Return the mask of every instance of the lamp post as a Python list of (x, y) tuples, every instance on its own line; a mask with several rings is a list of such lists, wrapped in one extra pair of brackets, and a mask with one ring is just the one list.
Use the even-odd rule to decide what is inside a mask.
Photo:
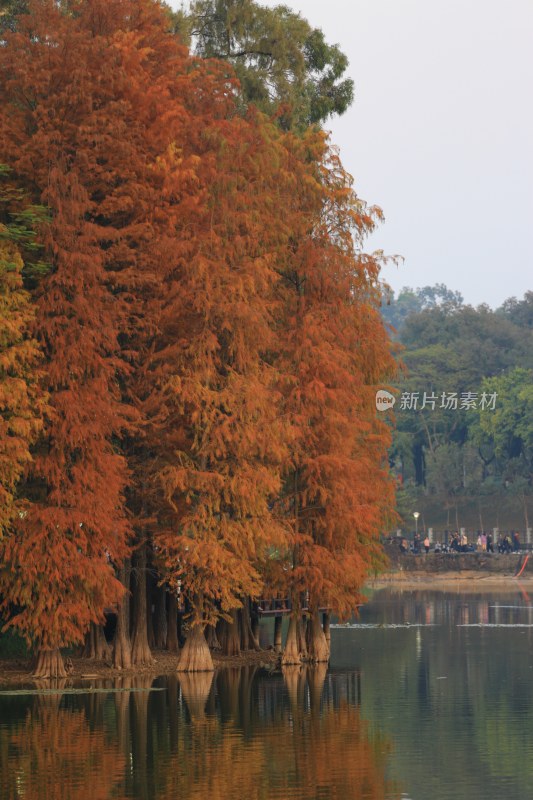
[(417, 537), (418, 533), (418, 519), (420, 515), (420, 513), (416, 511), (413, 514), (415, 521), (415, 534)]

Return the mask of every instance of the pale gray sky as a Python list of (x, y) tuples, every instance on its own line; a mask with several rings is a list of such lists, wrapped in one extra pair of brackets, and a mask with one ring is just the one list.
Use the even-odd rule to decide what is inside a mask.
[[(344, 117), (330, 122), (333, 142), (339, 145), (343, 162), (355, 179), (359, 196), (382, 207), (387, 221), (369, 241), (368, 247), (406, 258), (400, 267), (387, 267), (382, 275), (396, 290), (404, 285), (421, 286), (441, 282), (462, 293), (468, 303), (498, 305), (509, 295), (521, 296), (533, 283), (533, 0), (286, 0), (285, 5), (301, 13), (314, 25), (323, 29), (329, 42), (339, 44), (350, 60), (349, 73), (356, 83), (356, 101)], [(265, 6), (279, 5), (279, 0), (261, 0)]]

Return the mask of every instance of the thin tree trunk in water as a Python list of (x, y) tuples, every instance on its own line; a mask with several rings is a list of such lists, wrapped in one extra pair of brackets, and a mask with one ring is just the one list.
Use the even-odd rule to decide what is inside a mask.
[(259, 615), (257, 611), (257, 604), (254, 603), (251, 614), (251, 633), (254, 649), (261, 650), (259, 628)]
[(151, 573), (147, 566), (146, 575), (146, 586), (147, 622), (147, 636), (148, 644), (151, 650), (155, 649), (156, 645), (154, 631), (154, 614), (155, 582)]
[(283, 619), (281, 615), (274, 617), (274, 648), (276, 652), (281, 653), (282, 649), (282, 625)]
[(301, 652), (299, 644), (298, 628), (299, 624), (299, 611), (295, 610), (290, 614), (289, 626), (286, 640), (281, 662), (283, 666), (296, 665), (300, 665), (302, 660)]
[(178, 603), (178, 618), (177, 625), (178, 643), (180, 647), (184, 644), (185, 639), (183, 635), (183, 613), (180, 613), (180, 608)]
[(154, 626), (155, 646), (159, 649), (165, 649), (167, 636), (167, 625), (166, 598), (167, 592), (165, 586), (157, 586), (155, 589), (155, 609), (153, 618)]
[(139, 666), (153, 664), (153, 659), (152, 654), (148, 643), (147, 628), (147, 602), (146, 569), (147, 560), (146, 553), (146, 544), (143, 543), (137, 551), (135, 561), (136, 574), (134, 600), (134, 611), (132, 653), (132, 665)]
[(178, 672), (210, 672), (214, 671), (214, 667), (211, 655), (204, 635), (203, 604), (203, 598), (200, 596), (195, 598), (193, 606), (193, 616), (191, 622), (191, 626), (184, 646), (180, 652), (177, 668)]
[(118, 572), (118, 577), (125, 587), (126, 591), (118, 607), (117, 614), (117, 619), (113, 649), (113, 665), (115, 669), (130, 669), (132, 664), (132, 648), (130, 636), (130, 593), (129, 589), (131, 566), (130, 561), (128, 558)]
[[(249, 627), (247, 623), (245, 606), (244, 608), (238, 609), (237, 616), (237, 622), (239, 634), (241, 650), (245, 652), (250, 649), (250, 634)], [(244, 603), (247, 602), (245, 598)]]
[(329, 647), (331, 650), (331, 640), (330, 617), (330, 612), (324, 612), (322, 617), (323, 627), (324, 634)]
[(250, 602), (249, 598), (245, 598), (243, 602), (243, 608), (239, 610), (239, 615), (241, 630), (241, 646), (242, 650), (248, 650), (252, 649), (258, 651), (262, 650), (253, 634), (250, 613)]
[(311, 611), (311, 617), (309, 621), (307, 632), (308, 658), (313, 663), (326, 663), (329, 659), (329, 649), (324, 632), (320, 623), (320, 615), (318, 607), (314, 606)]
[(61, 653), (58, 648), (53, 650), (39, 650), (37, 657), (35, 668), (33, 672), (33, 677), (46, 679), (53, 678), (66, 678), (67, 674)]
[[(292, 666), (301, 664), (302, 660), (302, 639), (300, 627), (300, 597), (298, 593), (294, 593), (291, 599), (291, 611), (286, 641), (281, 660), (282, 666)], [(299, 559), (298, 554), (299, 518), (299, 503), (300, 505), (298, 480), (299, 476), (297, 468), (294, 472), (294, 527), (295, 543), (293, 551), (293, 567), (296, 568)]]
[(85, 648), (83, 652), (83, 657), (91, 660), (106, 661), (111, 658), (111, 648), (105, 637), (104, 631), (102, 626), (91, 623), (89, 630), (86, 635)]
[(299, 648), (302, 660), (307, 660), (308, 656), (307, 647), (307, 633), (308, 623), (307, 617), (300, 616), (298, 620), (297, 631)]
[(176, 653), (179, 652), (179, 646), (177, 626), (178, 624), (178, 604), (176, 595), (171, 592), (168, 595), (168, 618), (166, 644), (166, 649), (170, 652)]

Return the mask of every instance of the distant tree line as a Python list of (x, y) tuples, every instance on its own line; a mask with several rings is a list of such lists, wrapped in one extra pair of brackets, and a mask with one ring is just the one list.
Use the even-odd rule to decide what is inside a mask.
[[(390, 459), (399, 482), (398, 503), (404, 520), (409, 520), (419, 496), (441, 498), (450, 511), (450, 524), (455, 526), (457, 509), (464, 498), (509, 495), (523, 510), (524, 526), (529, 527), (528, 497), (533, 493), (533, 292), (527, 292), (522, 299), (509, 298), (496, 311), (483, 304), (476, 308), (464, 304), (462, 296), (442, 284), (415, 289), (406, 288), (385, 298), (382, 307), (383, 318), (393, 327), (393, 335), (403, 348), (400, 355), (404, 368), (398, 387), (396, 426)], [(442, 407), (442, 393), (458, 393), (458, 409)], [(417, 395), (417, 409), (400, 408), (402, 394)], [(496, 396), (494, 411), (480, 406), (483, 393)], [(461, 408), (461, 394), (476, 394), (471, 408)], [(423, 410), (424, 393), (436, 396), (435, 408), (428, 404)]]

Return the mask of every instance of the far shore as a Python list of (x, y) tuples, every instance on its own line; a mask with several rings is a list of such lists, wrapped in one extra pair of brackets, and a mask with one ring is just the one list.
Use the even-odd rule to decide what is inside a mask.
[(518, 592), (522, 589), (533, 590), (533, 575), (528, 574), (517, 579), (511, 575), (481, 572), (476, 570), (468, 570), (441, 572), (397, 570), (393, 572), (384, 573), (366, 583), (367, 587), (372, 589), (395, 588), (410, 590), (429, 590), (445, 592), (462, 592), (476, 594), (493, 591)]

